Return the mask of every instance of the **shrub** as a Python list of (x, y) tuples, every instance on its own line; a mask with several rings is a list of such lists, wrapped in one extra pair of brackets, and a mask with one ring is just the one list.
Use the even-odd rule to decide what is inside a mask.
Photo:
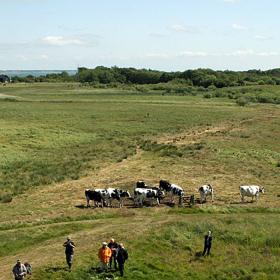
[(5, 194), (1, 196), (0, 197), (0, 201), (3, 203), (10, 203), (11, 202), (13, 197), (12, 196), (11, 194)]
[(212, 97), (213, 96), (209, 93), (205, 93), (204, 92), (203, 97), (208, 99)]
[(212, 91), (216, 90), (216, 86), (214, 85), (210, 85), (208, 88), (208, 90), (212, 90)]
[(248, 99), (243, 97), (239, 97), (236, 101), (236, 104), (240, 106), (245, 106), (249, 104), (249, 103)]

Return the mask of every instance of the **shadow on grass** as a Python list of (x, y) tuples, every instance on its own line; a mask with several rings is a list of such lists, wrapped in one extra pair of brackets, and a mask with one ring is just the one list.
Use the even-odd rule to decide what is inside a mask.
[(75, 205), (76, 208), (82, 209), (91, 208), (83, 204), (78, 204), (80, 205)]
[(197, 251), (199, 252), (195, 252), (194, 256), (191, 258), (190, 257), (189, 263), (198, 261), (203, 262), (204, 260), (203, 252), (201, 251)]
[(117, 276), (112, 273), (114, 273), (118, 270), (112, 269), (111, 269), (105, 272), (106, 271), (104, 271), (99, 267), (92, 267), (89, 271), (90, 274), (92, 275), (96, 275), (96, 278), (91, 278), (94, 279), (107, 279), (105, 280), (112, 279), (118, 279), (118, 276)]
[(256, 201), (243, 201), (245, 202), (239, 201), (233, 201), (228, 203), (231, 205), (242, 205), (251, 204), (255, 202)]
[(64, 267), (60, 266), (53, 266), (55, 267), (50, 267), (45, 269), (45, 271), (49, 273), (53, 273), (63, 271), (69, 271), (69, 269), (67, 267), (63, 266)]

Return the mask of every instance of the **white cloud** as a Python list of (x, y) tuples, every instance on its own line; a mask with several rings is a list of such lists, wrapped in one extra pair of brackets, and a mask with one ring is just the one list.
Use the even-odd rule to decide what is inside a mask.
[(44, 54), (41, 54), (39, 57), (44, 60), (48, 60), (49, 56), (48, 58), (48, 55)]
[(225, 55), (234, 56), (244, 56), (253, 55), (256, 53), (252, 50), (250, 49), (247, 49), (243, 50), (237, 50), (227, 54)]
[(179, 56), (183, 56), (196, 57), (204, 57), (209, 55), (211, 55), (205, 52), (199, 51), (184, 51), (180, 53)]
[(280, 53), (273, 51), (257, 52), (251, 49), (245, 49), (243, 50), (237, 50), (233, 52), (225, 54), (227, 55), (225, 56), (267, 56), (265, 57), (272, 56), (276, 56), (280, 55)]
[(187, 50), (189, 51), (184, 51), (177, 53), (152, 53), (145, 55), (145, 58), (158, 59), (171, 59), (189, 57), (197, 58), (202, 57), (245, 57), (254, 56), (263, 57), (280, 56), (280, 53), (275, 51), (268, 51), (258, 52), (251, 49), (239, 49), (241, 50), (237, 50), (230, 52), (218, 52), (220, 53), (215, 52), (193, 51)]
[(239, 24), (233, 23), (232, 26), (233, 29), (238, 30), (246, 30), (247, 28), (246, 27)]
[(165, 53), (149, 53), (151, 54), (147, 54), (146, 57), (151, 58), (156, 58), (165, 59), (170, 58), (173, 56)]
[(199, 30), (199, 28), (195, 26), (189, 25), (178, 24), (174, 24), (168, 27), (171, 31), (175, 32), (188, 33), (197, 33)]
[(270, 51), (272, 52), (260, 52), (256, 54), (259, 56), (279, 56), (279, 54), (280, 53), (276, 52)]
[(171, 29), (177, 32), (187, 32), (188, 30), (188, 28), (186, 26), (178, 24), (173, 24), (175, 25), (170, 26), (170, 30)]
[(255, 35), (254, 38), (254, 39), (261, 40), (269, 40), (273, 38), (270, 36), (259, 35)]
[(42, 42), (48, 45), (57, 46), (75, 45), (82, 45), (85, 43), (82, 40), (73, 38), (66, 38), (62, 36), (47, 36), (43, 38), (42, 37)]

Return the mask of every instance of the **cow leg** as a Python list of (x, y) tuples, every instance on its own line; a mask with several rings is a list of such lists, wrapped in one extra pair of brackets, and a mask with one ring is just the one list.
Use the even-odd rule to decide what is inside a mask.
[(134, 197), (134, 206), (136, 207), (139, 203), (138, 204), (138, 199)]
[(90, 201), (88, 197), (86, 197), (87, 205), (87, 207), (90, 207), (89, 201)]
[(206, 202), (205, 194), (202, 194), (201, 197), (201, 201), (200, 201), (202, 205), (205, 201)]
[(144, 199), (141, 197), (139, 200), (140, 207), (143, 207), (143, 203)]
[(157, 205), (159, 206), (160, 205), (159, 200), (160, 199), (156, 198)]

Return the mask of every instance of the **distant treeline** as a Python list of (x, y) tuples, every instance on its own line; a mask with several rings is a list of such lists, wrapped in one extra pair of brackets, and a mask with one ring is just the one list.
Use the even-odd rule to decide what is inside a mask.
[(80, 67), (75, 75), (70, 75), (65, 71), (58, 74), (48, 74), (44, 76), (35, 77), (31, 75), (24, 77), (12, 77), (12, 82), (25, 82), (29, 83), (36, 82), (78, 82), (96, 85), (97, 84), (137, 84), (141, 85), (146, 84), (175, 83), (207, 88), (211, 86), (218, 88), (237, 86), (256, 85), (280, 85), (280, 68), (264, 71), (259, 70), (239, 71), (216, 71), (209, 69), (188, 70), (181, 72), (170, 72), (158, 71), (147, 69), (124, 68), (114, 67), (109, 68), (101, 66), (91, 69)]

